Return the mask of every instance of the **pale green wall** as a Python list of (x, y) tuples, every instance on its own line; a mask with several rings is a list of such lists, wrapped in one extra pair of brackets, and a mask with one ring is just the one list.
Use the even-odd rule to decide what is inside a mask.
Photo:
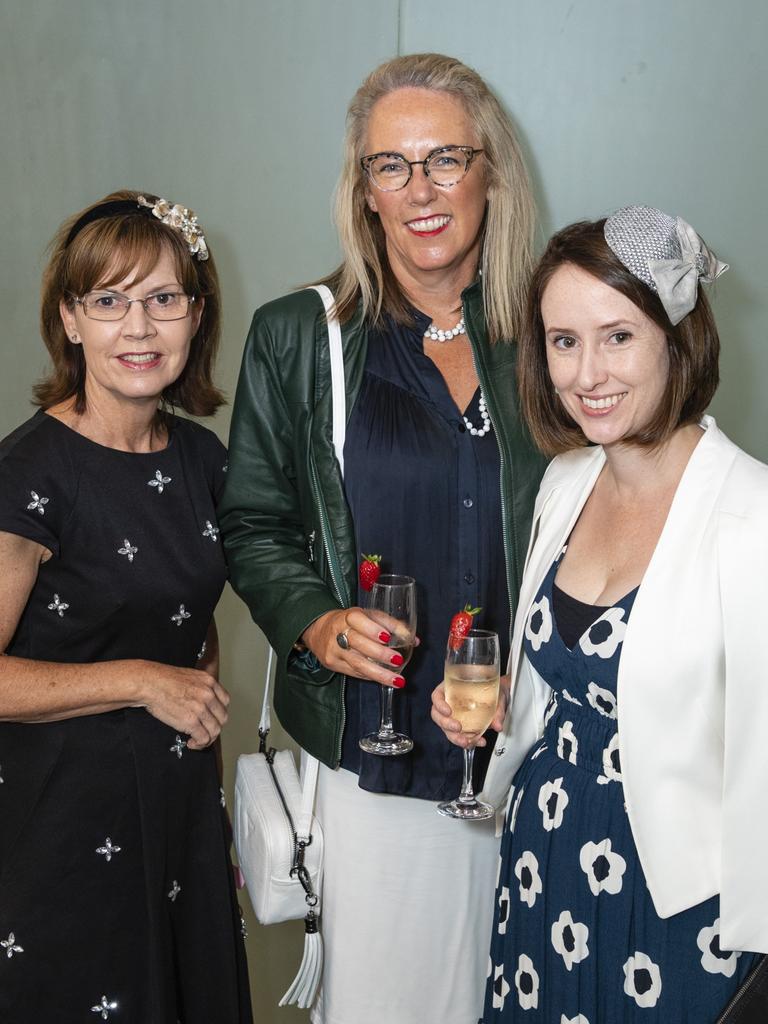
[[(768, 458), (761, 391), (768, 376), (768, 300), (763, 289), (768, 151), (764, 127), (768, 74), (762, 51), (768, 32), (768, 7), (760, 0), (736, 0), (728, 6), (707, 0), (438, 0), (325, 0), (222, 0), (214, 5), (197, 0), (132, 0), (4, 0), (0, 17), (0, 291), (3, 312), (0, 437), (29, 414), (29, 385), (45, 364), (36, 328), (38, 283), (44, 247), (61, 219), (115, 187), (144, 187), (195, 208), (217, 255), (227, 312), (221, 382), (232, 393), (244, 334), (254, 305), (330, 268), (337, 256), (328, 200), (338, 167), (344, 109), (363, 73), (388, 56), (420, 50), (452, 52), (480, 70), (513, 111), (531, 161), (542, 213), (542, 237), (568, 220), (601, 215), (626, 202), (649, 202), (690, 219), (734, 269), (720, 282), (715, 304), (723, 340), (723, 384), (714, 409), (735, 440), (762, 458)], [(254, 747), (264, 653), (262, 640), (239, 602), (227, 592), (218, 613), (224, 648), (223, 681), (233, 692), (233, 720), (226, 735), (229, 786), (234, 756)], [(307, 1021), (304, 1012), (271, 1010), (293, 974), (301, 926), (262, 929), (250, 919), (249, 947), (258, 1023)], [(226, 412), (213, 425), (226, 438)]]

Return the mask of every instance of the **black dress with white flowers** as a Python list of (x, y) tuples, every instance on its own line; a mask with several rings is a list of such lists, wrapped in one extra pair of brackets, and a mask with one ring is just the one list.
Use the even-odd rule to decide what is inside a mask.
[(560, 598), (571, 603), (570, 614), (583, 617), (572, 648), (565, 645), (553, 613), (553, 587), (559, 559), (552, 566), (530, 610), (525, 630), (525, 654), (553, 691), (545, 716), (545, 731), (517, 772), (504, 834), (483, 1021), (487, 1024), (525, 1021), (566, 1024), (712, 1024), (754, 963), (754, 955), (723, 951), (719, 945), (719, 900), (717, 896), (663, 921), (655, 914), (624, 807), (616, 713), (616, 682), (623, 638), (637, 591), (633, 591), (610, 608), (592, 610), (559, 592)]
[[(229, 834), (213, 749), (196, 751), (186, 748), (186, 737), (138, 707), (39, 724), (0, 723), (0, 1020), (5, 1024), (106, 1022), (123, 1024), (249, 1024), (251, 1017), (241, 926), (228, 852)], [(173, 420), (168, 447), (155, 453), (133, 454), (102, 447), (40, 412), (0, 444), (0, 530), (36, 541), (53, 553), (40, 569), (7, 654), (41, 661), (79, 663), (140, 659), (194, 668), (227, 574), (215, 519), (215, 498), (224, 480), (225, 450), (213, 433), (187, 420)]]

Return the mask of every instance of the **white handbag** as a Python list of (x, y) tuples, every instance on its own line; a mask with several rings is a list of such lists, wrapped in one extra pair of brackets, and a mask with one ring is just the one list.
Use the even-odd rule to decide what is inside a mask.
[[(296, 977), (280, 1001), (279, 1006), (295, 1003), (303, 1009), (313, 1004), (322, 973), (323, 949), (319, 928), (323, 851), (323, 833), (313, 813), (319, 764), (316, 758), (302, 752), (302, 779), (300, 783), (292, 751), (266, 748), (270, 725), (270, 694), (274, 653), (270, 647), (259, 732), (259, 752), (240, 756), (237, 761), (233, 817), (234, 842), (239, 863), (256, 916), (264, 925), (302, 918), (305, 923), (305, 945), (303, 959)], [(333, 444), (342, 474), (346, 418), (343, 356), (339, 321), (331, 315), (334, 299), (329, 289), (322, 285), (315, 286), (325, 305), (328, 329), (333, 399)]]
[(241, 755), (238, 759), (235, 784), (233, 832), (239, 863), (256, 916), (261, 924), (267, 925), (310, 916), (317, 917), (322, 870), (323, 834), (313, 814), (318, 763), (315, 758), (306, 758), (303, 786), (300, 782), (293, 754), (290, 750), (276, 750), (266, 745), (270, 728), (270, 690), (274, 653), (270, 648), (261, 721), (259, 727), (260, 744), (258, 753)]

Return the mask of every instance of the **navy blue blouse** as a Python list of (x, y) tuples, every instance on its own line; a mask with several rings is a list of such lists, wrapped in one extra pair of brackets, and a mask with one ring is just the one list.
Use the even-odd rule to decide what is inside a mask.
[[(439, 370), (423, 350), (423, 335), (430, 319), (418, 312), (412, 329), (388, 320), (384, 330), (370, 330), (364, 377), (348, 424), (344, 452), (346, 493), (355, 527), (358, 554), (380, 553), (383, 571), (411, 575), (417, 580), (418, 632), (421, 642), (404, 672), (406, 687), (394, 693), (393, 726), (413, 738), (413, 752), (395, 758), (364, 754), (358, 747), (359, 737), (378, 728), (379, 684), (349, 679), (346, 689), (346, 720), (341, 765), (359, 775), (362, 789), (441, 801), (459, 794), (463, 751), (448, 742), (430, 717), (432, 689), (442, 680), (446, 639), (452, 615), (467, 604), (483, 608), (475, 623), (500, 633), (502, 666), (508, 657), (510, 614), (504, 559), (500, 491), (500, 457), (493, 430), (482, 437), (471, 436)], [(485, 776), (491, 743), (476, 756), (476, 784)], [(474, 426), (481, 426), (478, 389), (465, 413)], [(358, 592), (358, 603), (365, 607), (365, 592)]]

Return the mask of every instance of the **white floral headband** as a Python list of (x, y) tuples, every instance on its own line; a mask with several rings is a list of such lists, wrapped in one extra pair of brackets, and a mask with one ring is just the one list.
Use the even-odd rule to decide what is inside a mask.
[(195, 214), (187, 208), (177, 204), (173, 205), (165, 199), (149, 200), (143, 195), (139, 195), (136, 200), (110, 200), (93, 207), (78, 219), (68, 233), (65, 246), (69, 246), (82, 229), (94, 221), (105, 218), (130, 214), (140, 214), (144, 216), (154, 216), (168, 226), (180, 231), (192, 255), (202, 262), (210, 258), (204, 235)]
[(150, 209), (153, 215), (163, 223), (180, 231), (188, 246), (191, 254), (199, 260), (204, 261), (208, 259), (208, 251), (204, 235), (196, 216), (191, 210), (178, 204), (173, 205), (165, 199), (159, 198), (154, 202), (146, 199), (143, 195), (139, 195), (137, 201), (139, 206)]
[(657, 293), (672, 324), (676, 325), (695, 307), (698, 294), (698, 282), (711, 283), (729, 268), (728, 264), (721, 262), (692, 227), (680, 217), (672, 217), (658, 209), (645, 206), (628, 206), (617, 211), (606, 220), (604, 234), (607, 244), (626, 268), (653, 291)]

